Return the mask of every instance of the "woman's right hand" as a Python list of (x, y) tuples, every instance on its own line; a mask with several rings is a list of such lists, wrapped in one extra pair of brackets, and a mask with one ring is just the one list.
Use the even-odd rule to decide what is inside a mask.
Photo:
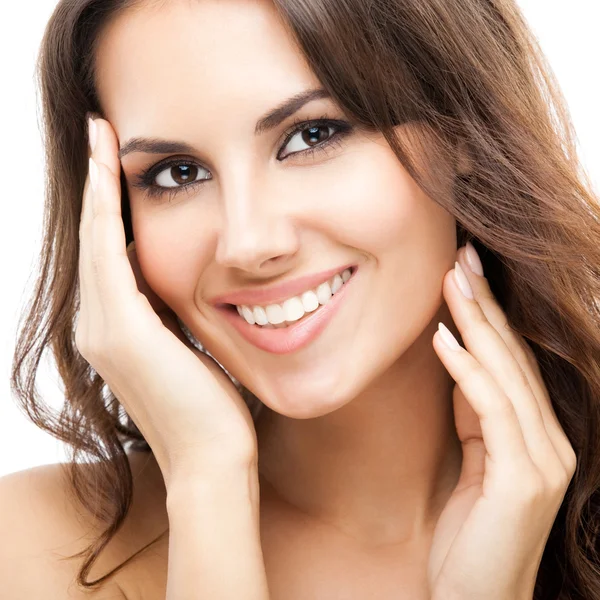
[(121, 209), (120, 165), (116, 133), (108, 121), (96, 118), (96, 143), (91, 156), (97, 166), (96, 191), (90, 185), (90, 172), (85, 184), (80, 231), (79, 271), (81, 306), (75, 336), (77, 349), (104, 380), (135, 423), (152, 449), (167, 484), (174, 475), (200, 471), (215, 466), (251, 465), (257, 458), (256, 433), (250, 411), (232, 381), (215, 360), (194, 347), (180, 329), (174, 314), (150, 288), (142, 275), (134, 248), (126, 249)]

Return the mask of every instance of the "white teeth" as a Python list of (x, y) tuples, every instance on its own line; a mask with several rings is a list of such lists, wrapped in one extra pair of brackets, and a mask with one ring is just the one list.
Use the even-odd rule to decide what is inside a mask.
[(312, 312), (319, 307), (319, 302), (316, 293), (312, 291), (307, 291), (302, 294), (301, 298), (303, 307), (306, 312)]
[(266, 315), (268, 320), (271, 324), (275, 325), (285, 322), (285, 316), (283, 310), (281, 306), (277, 304), (273, 304), (266, 307)]
[(322, 305), (327, 304), (332, 295), (331, 285), (327, 282), (318, 285), (316, 294), (320, 304)]
[(289, 322), (293, 322), (299, 320), (305, 313), (304, 307), (301, 299), (297, 297), (293, 297), (285, 301), (282, 306), (285, 321)]
[(256, 322), (254, 317), (253, 312), (250, 308), (246, 306), (242, 306), (242, 315), (246, 320), (248, 322), (251, 324), (255, 324), (255, 322)]
[(305, 291), (300, 297), (293, 297), (286, 300), (281, 304), (273, 304), (265, 307), (257, 306), (251, 307), (246, 305), (236, 306), (237, 312), (250, 324), (255, 324), (268, 328), (282, 328), (300, 319), (307, 313), (315, 311), (319, 306), (327, 304), (331, 298), (351, 276), (351, 269), (346, 269), (341, 274), (337, 274), (327, 282), (322, 283), (314, 290)]
[(253, 314), (256, 324), (261, 325), (265, 325), (269, 323), (266, 313), (265, 309), (259, 306), (255, 306), (253, 310)]
[(331, 291), (333, 295), (334, 294), (342, 287), (343, 283), (342, 277), (338, 274), (336, 274), (333, 279), (331, 287)]

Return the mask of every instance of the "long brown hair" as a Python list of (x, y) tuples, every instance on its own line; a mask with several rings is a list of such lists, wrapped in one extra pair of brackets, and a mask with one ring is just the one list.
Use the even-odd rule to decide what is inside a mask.
[[(374, 131), (381, 131), (404, 167), (428, 195), (456, 217), (459, 247), (470, 239), (479, 252), (490, 284), (512, 327), (527, 340), (535, 354), (558, 417), (576, 453), (579, 464), (547, 542), (536, 585), (535, 600), (600, 598), (600, 564), (597, 539), (600, 520), (600, 204), (575, 152), (575, 134), (563, 96), (537, 42), (513, 0), (327, 0), (274, 0), (275, 6), (317, 77), (348, 117)], [(71, 450), (70, 479), (74, 495), (107, 524), (104, 533), (78, 557), (86, 558), (77, 575), (79, 585), (94, 588), (128, 562), (93, 582), (85, 581), (92, 565), (126, 518), (132, 498), (132, 476), (124, 445), (152, 451), (103, 381), (76, 349), (74, 333), (79, 300), (78, 263), (78, 231), (87, 162), (86, 113), (104, 114), (94, 84), (94, 58), (99, 33), (108, 21), (143, 1), (135, 0), (60, 0), (47, 26), (39, 54), (38, 72), (43, 110), (47, 172), (44, 235), (36, 289), (20, 322), (11, 380), (13, 392), (34, 423), (67, 444)], [(415, 145), (431, 149), (424, 137), (412, 137), (410, 145), (397, 134), (399, 124), (417, 122), (435, 139), (440, 158), (455, 156), (458, 142), (469, 151), (470, 172), (456, 175), (451, 196), (437, 187), (430, 176), (412, 157)], [(55, 416), (36, 392), (35, 378), (41, 355), (50, 346), (65, 388), (65, 408)], [(126, 186), (123, 180), (122, 208), (127, 244), (133, 239)], [(76, 459), (86, 454), (98, 461), (93, 481)], [(258, 399), (237, 382), (255, 416)]]

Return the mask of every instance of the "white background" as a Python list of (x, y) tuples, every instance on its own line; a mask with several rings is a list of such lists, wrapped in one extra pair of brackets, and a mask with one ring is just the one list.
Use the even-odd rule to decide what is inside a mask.
[[(0, 79), (3, 91), (0, 95), (0, 129), (3, 138), (0, 145), (1, 185), (0, 249), (2, 282), (0, 325), (0, 476), (39, 465), (67, 460), (62, 444), (30, 423), (18, 410), (10, 392), (9, 375), (16, 338), (17, 318), (29, 296), (25, 293), (34, 284), (29, 279), (40, 251), (43, 198), (43, 156), (38, 118), (39, 110), (33, 79), (34, 63), (45, 25), (56, 4), (56, 0), (38, 0), (27, 4), (26, 10), (19, 2), (3, 3), (0, 19)], [(567, 100), (578, 136), (580, 157), (596, 188), (600, 191), (600, 118), (598, 111), (600, 40), (598, 29), (600, 6), (592, 0), (518, 0), (553, 67)], [(57, 373), (45, 365), (38, 377), (38, 390), (54, 409), (59, 409), (63, 401)]]

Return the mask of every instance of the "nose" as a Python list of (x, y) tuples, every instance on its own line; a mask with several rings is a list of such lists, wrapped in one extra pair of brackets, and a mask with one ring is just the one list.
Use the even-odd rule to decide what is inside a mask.
[(269, 191), (266, 186), (249, 182), (247, 178), (244, 185), (224, 187), (221, 201), (222, 217), (215, 257), (216, 262), (225, 267), (239, 269), (255, 275), (268, 276), (278, 271), (298, 251), (298, 239), (291, 217), (285, 213), (285, 202), (278, 201), (277, 194)]

